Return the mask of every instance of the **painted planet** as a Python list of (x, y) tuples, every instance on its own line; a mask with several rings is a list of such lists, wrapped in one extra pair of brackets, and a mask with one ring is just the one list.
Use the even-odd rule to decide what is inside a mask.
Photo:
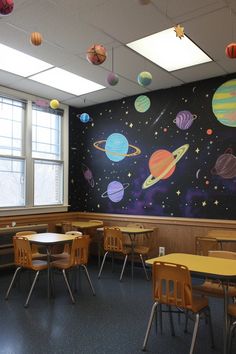
[(83, 113), (79, 115), (79, 118), (82, 123), (87, 123), (91, 121), (92, 121), (92, 120), (89, 114), (87, 113)]
[(82, 171), (85, 179), (92, 188), (93, 188), (95, 184), (94, 181), (94, 180), (92, 172), (86, 165), (82, 163)]
[(236, 79), (234, 79), (226, 82), (220, 86), (219, 87), (214, 94), (212, 100), (212, 109), (214, 114), (220, 123), (227, 126), (232, 127), (236, 127)]
[(231, 149), (227, 149), (226, 152), (218, 157), (214, 167), (211, 171), (211, 173), (219, 176), (223, 178), (228, 179), (235, 178), (236, 176), (236, 156), (234, 156)]
[(0, 0), (0, 14), (3, 15), (8, 15), (13, 11), (14, 5), (14, 1), (12, 0)]
[(113, 86), (117, 85), (118, 81), (119, 83), (119, 79), (118, 75), (113, 72), (110, 72), (107, 77), (107, 81), (109, 85)]
[(107, 191), (102, 194), (102, 198), (104, 198), (108, 197), (112, 202), (116, 203), (122, 200), (124, 195), (124, 191), (129, 185), (130, 184), (126, 183), (123, 185), (121, 182), (117, 181), (113, 181), (108, 184)]
[(149, 160), (149, 163), (150, 175), (144, 182), (142, 186), (142, 189), (146, 189), (150, 187), (162, 179), (166, 179), (172, 175), (175, 170), (176, 163), (179, 161), (186, 152), (188, 150), (189, 146), (190, 145), (186, 144), (177, 149), (172, 153), (167, 150), (158, 150), (152, 154)]
[(152, 81), (152, 76), (150, 72), (144, 71), (142, 72), (140, 72), (137, 78), (137, 80), (139, 84), (139, 85), (144, 86), (148, 86)]
[(59, 108), (60, 103), (59, 102), (57, 99), (54, 99), (50, 101), (50, 107), (53, 109), (55, 109)]
[[(141, 150), (137, 147), (128, 143), (128, 141), (124, 135), (119, 133), (113, 133), (105, 140), (98, 141), (93, 144), (95, 148), (104, 152), (105, 152), (107, 157), (112, 161), (117, 162), (121, 161), (126, 157), (136, 156), (140, 154)], [(129, 147), (133, 148), (134, 152), (128, 153)], [(101, 147), (102, 144), (105, 144), (105, 148)]]
[(147, 111), (150, 107), (151, 106), (151, 102), (149, 98), (145, 95), (141, 95), (139, 96), (135, 99), (135, 103), (134, 104), (135, 108), (138, 112), (143, 113)]
[(193, 122), (197, 117), (197, 116), (192, 114), (190, 111), (184, 110), (179, 112), (178, 113), (173, 121), (178, 127), (178, 128), (182, 130), (186, 130), (189, 129)]

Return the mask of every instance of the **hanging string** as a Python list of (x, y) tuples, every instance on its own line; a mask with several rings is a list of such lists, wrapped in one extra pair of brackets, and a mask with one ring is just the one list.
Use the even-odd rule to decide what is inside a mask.
[(112, 46), (112, 59), (111, 57), (112, 63), (112, 72), (114, 72), (113, 68), (114, 70), (114, 49)]

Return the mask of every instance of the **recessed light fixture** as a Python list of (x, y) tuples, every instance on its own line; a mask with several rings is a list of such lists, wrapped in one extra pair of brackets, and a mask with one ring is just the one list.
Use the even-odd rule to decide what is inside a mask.
[(0, 44), (0, 69), (23, 77), (27, 77), (34, 74), (53, 67), (53, 65), (26, 54), (22, 52), (2, 44)]
[(182, 39), (177, 38), (173, 28), (170, 28), (163, 31), (154, 34), (126, 44), (127, 46), (169, 72), (212, 61), (212, 59), (203, 51), (191, 40), (185, 35)]
[(101, 85), (89, 80), (57, 67), (48, 70), (32, 76), (28, 78), (33, 80), (60, 90), (66, 92), (73, 94), (77, 96), (95, 91), (105, 88), (105, 87)]

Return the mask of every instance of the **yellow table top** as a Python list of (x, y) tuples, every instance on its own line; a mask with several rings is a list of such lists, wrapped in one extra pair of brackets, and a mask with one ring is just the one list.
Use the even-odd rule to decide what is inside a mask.
[(95, 228), (102, 225), (102, 223), (101, 222), (91, 221), (72, 221), (72, 226), (77, 228), (80, 229)]
[(151, 265), (156, 261), (167, 262), (179, 264), (186, 266), (189, 270), (189, 271), (204, 275), (205, 276), (209, 275), (224, 278), (236, 277), (236, 260), (219, 258), (214, 257), (194, 255), (190, 254), (178, 253), (173, 253), (167, 255), (146, 260), (146, 264)]
[[(120, 229), (122, 233), (133, 234), (138, 234), (151, 233), (155, 230), (151, 228), (137, 228), (133, 227), (119, 226), (113, 226), (111, 227), (116, 227)], [(98, 228), (97, 227), (97, 231), (99, 231), (103, 232), (104, 228), (102, 227)]]
[(44, 244), (50, 244), (61, 243), (69, 241), (72, 241), (78, 235), (68, 235), (56, 233), (36, 233), (38, 234), (34, 234), (25, 236), (22, 236), (26, 238), (31, 242), (33, 243)]

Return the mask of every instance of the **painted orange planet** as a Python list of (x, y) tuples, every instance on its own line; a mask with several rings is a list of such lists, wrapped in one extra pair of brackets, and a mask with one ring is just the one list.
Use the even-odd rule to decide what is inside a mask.
[(161, 150), (163, 149), (158, 150), (152, 154), (149, 160), (149, 166), (150, 174), (146, 180), (144, 182), (142, 186), (142, 189), (146, 189), (150, 187), (162, 179), (166, 179), (170, 177), (174, 172), (176, 167), (176, 163), (179, 161), (189, 148), (189, 144), (185, 144), (177, 149), (173, 152), (172, 153), (167, 150)]

